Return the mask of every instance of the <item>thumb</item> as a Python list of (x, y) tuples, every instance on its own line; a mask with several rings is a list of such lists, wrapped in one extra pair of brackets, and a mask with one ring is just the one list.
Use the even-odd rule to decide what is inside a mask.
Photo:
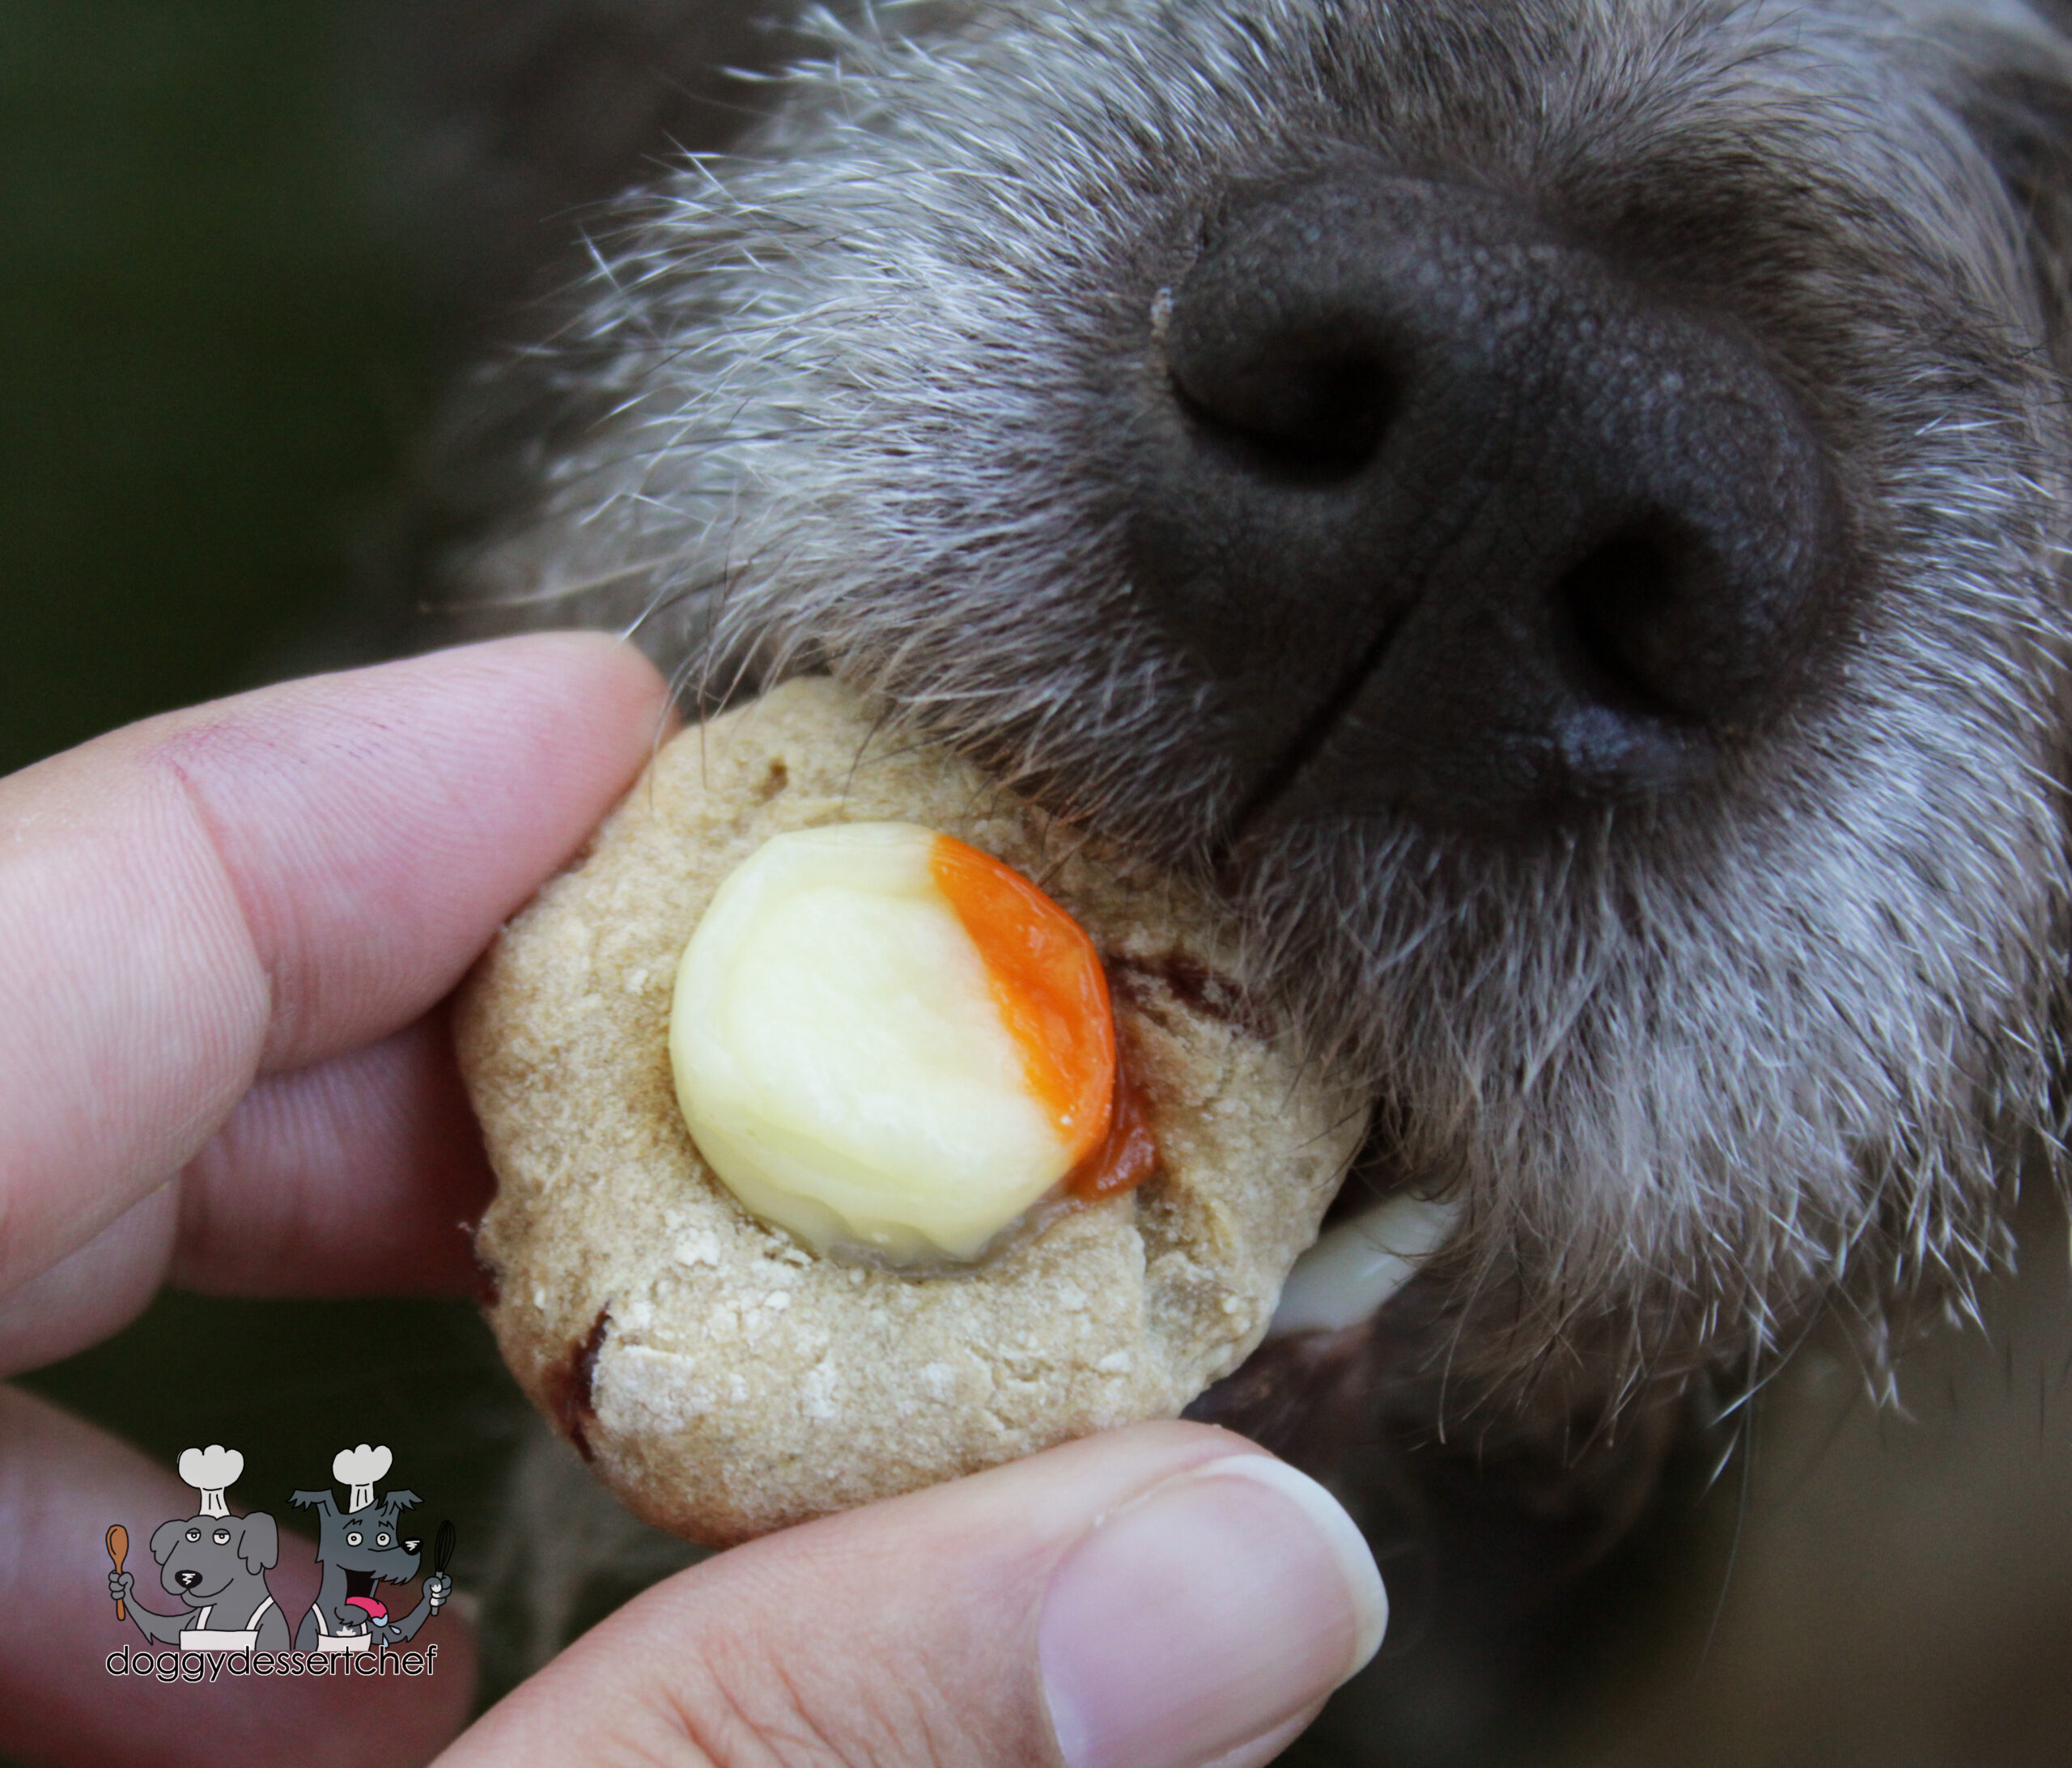
[(809, 1524), (732, 1550), (660, 1584), (602, 1623), (484, 1717), (441, 1759), (446, 1767), (584, 1760), (768, 1768), (868, 1763), (877, 1767), (1251, 1768), (1284, 1749), (1337, 1685), (1369, 1660), (1380, 1643), (1386, 1604), (1371, 1557), (1350, 1520), (1320, 1486), (1241, 1439), (1200, 1426), (1161, 1423), (1107, 1433), (963, 1480)]

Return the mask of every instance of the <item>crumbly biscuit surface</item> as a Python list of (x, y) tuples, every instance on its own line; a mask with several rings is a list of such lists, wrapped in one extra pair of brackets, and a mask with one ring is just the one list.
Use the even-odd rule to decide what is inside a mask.
[[(1364, 1127), (1361, 1113), (1269, 1040), (1235, 986), (1212, 905), (1174, 881), (1124, 864), (940, 750), (873, 740), (874, 714), (846, 687), (813, 677), (675, 738), (573, 866), (512, 921), (469, 984), (457, 1021), (461, 1062), (500, 1181), (477, 1244), (496, 1287), (490, 1320), (520, 1383), (633, 1511), (676, 1534), (720, 1544), (993, 1465), (1096, 1429), (1175, 1414), (1258, 1342), (1291, 1261), (1308, 1244)], [(677, 1108), (666, 1041), (673, 975), (682, 948), (720, 882), (772, 834), (833, 822), (898, 820), (926, 824), (993, 853), (1037, 880), (1085, 926), (1110, 969), (1124, 1066), (1144, 1097), (1162, 1157), (1160, 1176), (1126, 1196), (1060, 1212), (968, 1275), (897, 1275), (821, 1258), (746, 1214), (701, 1162)]]

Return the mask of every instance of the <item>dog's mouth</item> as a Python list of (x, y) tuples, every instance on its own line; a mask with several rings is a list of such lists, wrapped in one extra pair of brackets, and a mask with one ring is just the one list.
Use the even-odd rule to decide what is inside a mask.
[(369, 1571), (346, 1569), (345, 1572), (346, 1587), (346, 1600), (350, 1602), (355, 1599), (372, 1599), (381, 1579), (377, 1573)]

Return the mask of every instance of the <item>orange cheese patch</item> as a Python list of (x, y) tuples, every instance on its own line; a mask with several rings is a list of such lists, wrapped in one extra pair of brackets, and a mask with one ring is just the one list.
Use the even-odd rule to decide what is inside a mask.
[(1101, 1147), (1108, 1137), (1115, 1096), (1116, 1054), (1113, 1018), (1106, 977), (1092, 940), (1068, 914), (1028, 880), (995, 858), (948, 835), (936, 835), (930, 856), (931, 875), (983, 959), (999, 1014), (1020, 1051), (1030, 1094), (1044, 1108), (1077, 1166)]

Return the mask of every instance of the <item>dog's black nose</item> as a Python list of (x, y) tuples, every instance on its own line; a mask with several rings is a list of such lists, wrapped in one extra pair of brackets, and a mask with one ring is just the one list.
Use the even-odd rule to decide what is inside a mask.
[(184, 1569), (175, 1573), (176, 1582), (184, 1589), (193, 1589), (202, 1581), (202, 1574), (197, 1570)]
[(1209, 230), (1193, 269), (1153, 312), (1162, 367), (1128, 432), (1132, 587), (1154, 619), (1212, 680), (1212, 710), (1248, 811), (1330, 816), (1399, 807), (1443, 821), (1506, 828), (1550, 811), (1656, 794), (1688, 782), (1794, 701), (1832, 616), (1841, 574), (1839, 506), (1819, 443), (1754, 344), (1688, 299), (1652, 290), (1509, 199), (1353, 163), (1243, 200)]

